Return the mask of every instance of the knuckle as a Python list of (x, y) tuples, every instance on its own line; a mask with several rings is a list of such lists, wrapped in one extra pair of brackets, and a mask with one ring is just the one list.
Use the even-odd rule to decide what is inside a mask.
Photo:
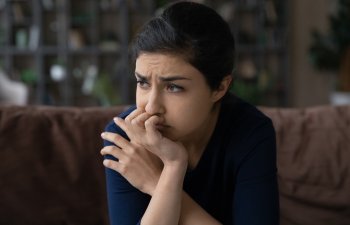
[(138, 123), (137, 119), (133, 119), (132, 121), (131, 119), (131, 124), (134, 125), (136, 125)]
[(137, 150), (135, 146), (131, 146), (129, 149), (129, 154), (133, 155), (137, 153)]
[(119, 171), (117, 171), (121, 174), (125, 175), (126, 174), (128, 170), (126, 165), (122, 164), (119, 166)]
[(130, 157), (125, 157), (123, 160), (123, 164), (128, 165), (126, 164), (130, 164), (132, 160), (131, 159)]
[(146, 120), (145, 122), (145, 126), (147, 126), (151, 125), (151, 121), (150, 120)]
[(119, 142), (121, 140), (121, 136), (120, 136), (116, 134), (115, 134), (113, 138), (115, 142)]

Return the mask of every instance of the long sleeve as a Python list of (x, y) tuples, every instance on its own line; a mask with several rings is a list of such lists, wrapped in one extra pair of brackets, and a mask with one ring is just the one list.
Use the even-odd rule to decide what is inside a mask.
[(271, 123), (265, 123), (265, 125), (254, 132), (254, 137), (252, 137), (246, 147), (251, 150), (246, 153), (242, 159), (237, 170), (236, 186), (233, 198), (234, 205), (233, 209), (234, 221), (234, 225), (243, 225), (247, 224), (252, 225), (279, 225), (279, 204), (277, 178), (276, 155), (275, 133), (272, 127)]
[[(115, 171), (107, 168), (105, 170), (106, 178), (107, 194), (108, 204), (110, 223), (112, 225), (133, 225), (138, 224), (144, 213), (147, 206), (151, 197), (141, 192), (130, 184), (125, 178)], [(105, 131), (117, 133), (125, 137), (127, 136), (123, 131), (112, 122), (106, 126)], [(112, 143), (104, 140), (104, 146), (112, 145)], [(112, 159), (116, 160), (113, 156), (106, 156), (106, 158)], [(128, 113), (133, 110), (128, 110), (126, 114), (130, 114)], [(121, 115), (121, 117), (125, 117), (126, 115)]]

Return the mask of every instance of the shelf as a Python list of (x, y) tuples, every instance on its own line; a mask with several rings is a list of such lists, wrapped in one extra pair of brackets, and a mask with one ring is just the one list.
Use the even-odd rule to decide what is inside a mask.
[[(37, 83), (31, 84), (34, 96), (29, 104), (79, 105), (90, 104), (99, 104), (102, 100), (95, 95), (83, 96), (77, 92), (77, 86), (81, 85), (75, 76), (79, 74), (87, 75), (88, 65), (94, 65), (98, 70), (97, 78), (106, 75), (103, 81), (107, 89), (119, 90), (115, 94), (120, 103), (128, 104), (135, 101), (130, 93), (134, 93), (129, 74), (131, 67), (127, 51), (130, 39), (141, 25), (158, 9), (154, 8), (156, 4), (153, 0), (138, 1), (134, 0), (86, 0), (82, 1), (64, 0), (14, 0), (8, 1), (2, 6), (0, 1), (0, 59), (1, 65), (10, 75), (15, 74), (37, 74)], [(243, 85), (251, 85), (247, 89), (241, 88), (240, 91), (249, 92), (249, 88), (263, 89), (259, 101), (248, 99), (251, 103), (282, 106), (287, 104), (287, 84), (279, 82), (287, 80), (288, 72), (286, 63), (287, 55), (286, 41), (287, 37), (287, 0), (278, 3), (282, 12), (274, 12), (274, 0), (206, 0), (222, 11), (236, 38), (237, 68), (241, 68), (240, 74)], [(58, 62), (65, 66), (67, 77), (63, 82), (50, 83), (50, 68)], [(263, 80), (270, 82), (268, 87), (258, 87)], [(35, 48), (18, 48), (18, 46), (29, 46), (30, 41)], [(276, 13), (278, 20), (270, 16)], [(51, 84), (56, 91), (49, 90)], [(244, 77), (247, 70), (250, 77)], [(35, 32), (36, 27), (39, 32)]]
[(288, 103), (288, 92), (286, 83), (288, 74), (287, 63), (287, 16), (285, 12), (287, 9), (287, 0), (278, 2), (279, 7), (276, 7), (276, 2), (272, 0), (235, 0), (234, 3), (234, 17), (229, 21), (236, 39), (236, 67), (235, 74), (236, 76), (233, 88), (234, 92), (249, 102), (257, 105), (278, 106), (286, 106)]
[(8, 47), (4, 46), (6, 47), (1, 47), (0, 55), (4, 56), (9, 55), (31, 55), (37, 53), (37, 51), (36, 50), (32, 50), (27, 48), (20, 48)]
[[(30, 0), (12, 0), (5, 3), (0, 12), (0, 40), (1, 44), (0, 58), (1, 66), (10, 77), (24, 78), (23, 82), (30, 87), (31, 93), (30, 104), (76, 105), (93, 104), (97, 105), (101, 102), (107, 103), (107, 99), (100, 100), (101, 96), (108, 97), (101, 89), (98, 94), (92, 91), (87, 94), (81, 93), (79, 86), (88, 76), (92, 85), (101, 82), (99, 77), (107, 75), (108, 85), (119, 91), (113, 94), (117, 96), (110, 96), (111, 104), (123, 103), (125, 104), (130, 102), (128, 87), (122, 87), (129, 82), (129, 76), (122, 76), (118, 73), (127, 71), (116, 71), (116, 64), (121, 68), (127, 68), (127, 54), (121, 54), (121, 49), (127, 49), (129, 34), (122, 24), (129, 24), (127, 10), (128, 5), (126, 0), (108, 0), (111, 4), (103, 10), (100, 7), (101, 1), (97, 0), (80, 1), (64, 0)], [(60, 77), (53, 75), (57, 71), (64, 74)], [(112, 102), (117, 97), (121, 102)], [(6, 25), (1, 21), (7, 21)], [(61, 79), (58, 83), (55, 79)]]

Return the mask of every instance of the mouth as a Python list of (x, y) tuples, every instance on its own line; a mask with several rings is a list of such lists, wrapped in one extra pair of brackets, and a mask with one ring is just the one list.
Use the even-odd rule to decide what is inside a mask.
[(165, 124), (156, 124), (155, 126), (157, 130), (162, 131), (169, 128), (171, 126), (169, 126)]

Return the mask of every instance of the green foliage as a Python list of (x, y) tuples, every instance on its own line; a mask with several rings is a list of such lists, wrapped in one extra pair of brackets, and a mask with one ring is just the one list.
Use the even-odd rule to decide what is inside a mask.
[(113, 83), (110, 78), (111, 77), (106, 74), (100, 74), (97, 79), (94, 86), (93, 90), (93, 94), (99, 101), (102, 106), (110, 106), (120, 104), (121, 100), (120, 101), (119, 96), (116, 89), (113, 85)]
[(29, 85), (32, 85), (36, 83), (38, 79), (38, 77), (35, 71), (31, 69), (25, 69), (21, 71), (21, 80), (25, 83)]
[(343, 55), (348, 47), (350, 47), (350, 0), (338, 0), (338, 6), (336, 15), (329, 15), (330, 27), (329, 31), (325, 34), (321, 34), (319, 31), (315, 30), (312, 31), (312, 42), (311, 46), (309, 50), (312, 63), (319, 69), (336, 70), (338, 69)]
[(170, 1), (166, 0), (156, 0), (156, 6), (157, 8), (162, 7), (168, 3)]
[(230, 91), (241, 98), (254, 105), (268, 104), (266, 97), (270, 92), (274, 92), (277, 85), (276, 75), (267, 70), (262, 70), (256, 77), (255, 79), (251, 80), (243, 79), (238, 77), (234, 79), (233, 84)]
[(248, 82), (243, 81), (245, 80), (235, 80), (231, 89), (231, 91), (239, 97), (247, 101), (252, 104), (256, 105), (260, 103), (260, 99), (261, 93), (256, 83)]

